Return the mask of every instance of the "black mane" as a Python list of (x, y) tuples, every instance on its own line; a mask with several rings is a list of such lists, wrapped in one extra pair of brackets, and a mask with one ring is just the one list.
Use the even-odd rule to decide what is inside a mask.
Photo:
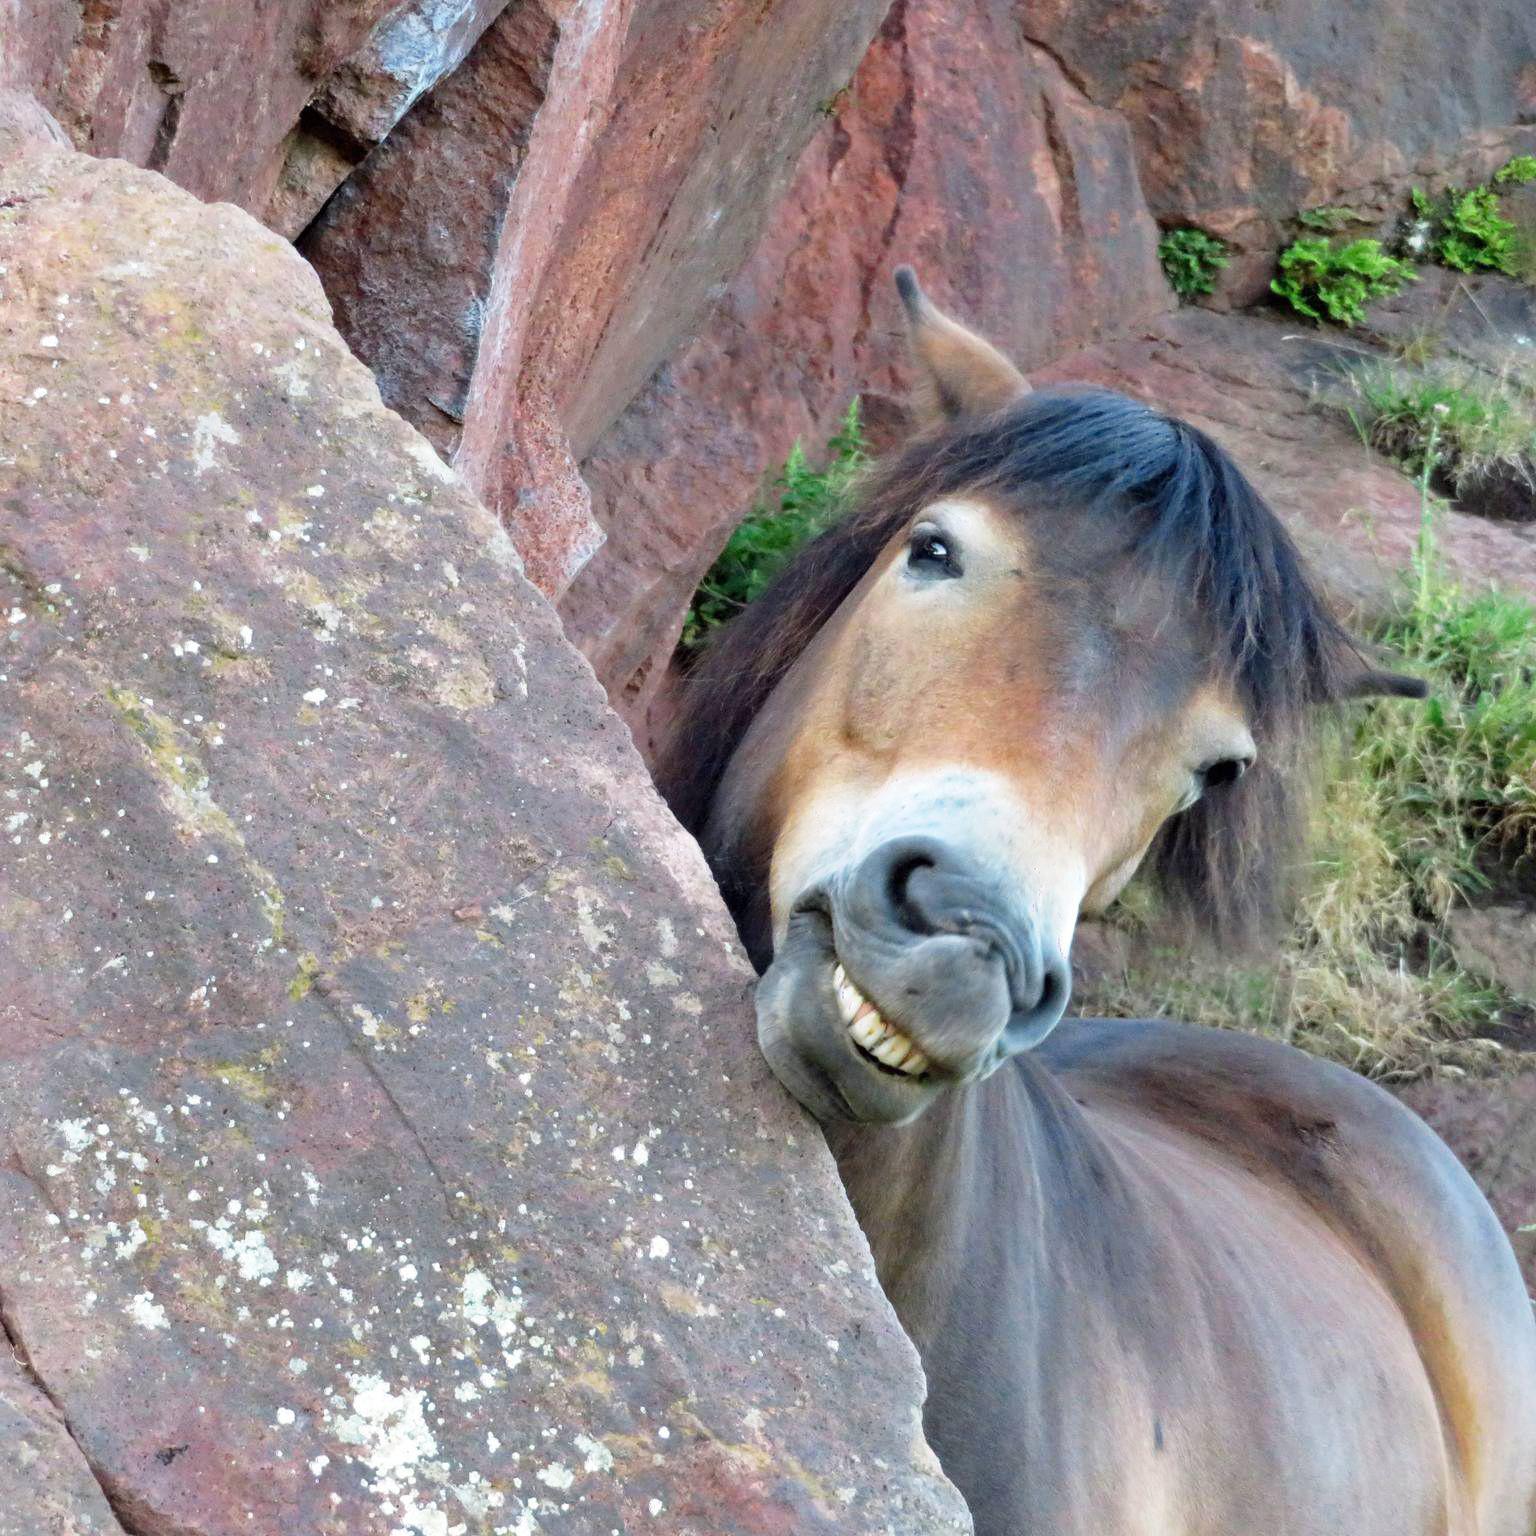
[[(659, 765), (658, 783), (685, 827), (699, 835), (722, 774), (751, 721), (801, 652), (889, 542), (923, 505), (966, 490), (993, 489), (1011, 497), (1110, 511), (1131, 524), (1131, 553), (1149, 569), (1176, 575), (1213, 625), (1223, 666), (1238, 690), (1260, 751), (1254, 772), (1169, 822), (1157, 839), (1152, 865), (1168, 899), (1222, 939), (1240, 938), (1273, 916), (1280, 898), (1279, 877), (1296, 832), (1294, 749), (1309, 707), (1339, 700), (1362, 665), (1351, 639), (1328, 612), (1281, 523), (1222, 448), (1198, 429), (1112, 391), (1080, 390), (1032, 393), (1002, 413), (918, 439), (862, 482), (845, 517), (801, 550), (766, 593), (724, 629), (683, 684), (680, 711)], [(741, 888), (728, 871), (716, 870), (729, 897)]]

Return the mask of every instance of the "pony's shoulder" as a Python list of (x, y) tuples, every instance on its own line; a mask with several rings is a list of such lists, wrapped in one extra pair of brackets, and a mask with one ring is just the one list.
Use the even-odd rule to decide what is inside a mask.
[(1278, 1170), (1292, 1183), (1312, 1181), (1315, 1196), (1332, 1186), (1380, 1187), (1382, 1180), (1431, 1204), (1462, 1203), (1475, 1192), (1458, 1160), (1421, 1119), (1382, 1087), (1341, 1066), (1313, 1056), (1282, 1042), (1240, 1032), (1159, 1020), (1111, 1020), (1067, 1019), (1040, 1049), (1039, 1060), (1086, 1109), (1125, 1114), (1220, 1148), (1244, 1163)]

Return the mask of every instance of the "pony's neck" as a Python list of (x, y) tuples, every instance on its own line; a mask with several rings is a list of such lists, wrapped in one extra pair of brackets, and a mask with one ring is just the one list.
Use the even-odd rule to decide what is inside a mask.
[(1006, 1065), (985, 1082), (948, 1094), (910, 1125), (892, 1128), (838, 1126), (827, 1132), (848, 1195), (872, 1249), (881, 1284), (925, 1360), (933, 1340), (954, 1327), (972, 1328), (984, 1297), (1007, 1303), (1013, 1328), (1027, 1330), (1048, 1317), (1066, 1253), (1075, 1245), (1066, 1226), (1077, 1194), (1111, 1185), (1105, 1149), (1076, 1104), (1045, 1068), (1025, 1056)]

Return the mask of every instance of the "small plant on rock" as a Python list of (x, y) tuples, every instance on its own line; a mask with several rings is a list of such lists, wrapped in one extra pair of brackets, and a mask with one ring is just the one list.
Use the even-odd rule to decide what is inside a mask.
[(1515, 271), (1518, 232), (1513, 222), (1504, 215), (1497, 191), (1492, 186), (1467, 189), (1450, 188), (1436, 201), (1415, 187), (1411, 195), (1417, 227), (1429, 227), (1429, 250), (1434, 260), (1447, 267), (1464, 272), (1488, 270), (1511, 274)]
[(1227, 245), (1222, 240), (1196, 228), (1182, 228), (1170, 231), (1161, 238), (1158, 248), (1159, 259), (1168, 281), (1180, 298), (1187, 301), (1213, 292), (1217, 274), (1228, 265)]
[(762, 593), (793, 552), (833, 522), (840, 511), (849, 486), (868, 460), (856, 396), (827, 445), (828, 459), (824, 469), (812, 469), (799, 442), (792, 449), (774, 486), (779, 493), (777, 507), (756, 507), (736, 529), (698, 587), (686, 617), (680, 643), (684, 658), (698, 650), (712, 633)]
[(1492, 179), (1494, 184), (1500, 186), (1519, 186), (1536, 180), (1536, 156), (1525, 154), (1513, 157), (1495, 173)]
[(1377, 239), (1365, 238), (1344, 242), (1321, 237), (1306, 237), (1293, 242), (1279, 257), (1279, 273), (1270, 288), (1301, 315), (1320, 321), (1325, 318), (1352, 327), (1364, 317), (1366, 303), (1398, 292), (1414, 275), (1409, 265), (1387, 254)]

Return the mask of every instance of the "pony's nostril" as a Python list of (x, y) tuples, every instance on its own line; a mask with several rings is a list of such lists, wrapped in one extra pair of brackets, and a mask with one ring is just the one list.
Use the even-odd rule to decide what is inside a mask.
[(930, 915), (925, 911), (920, 890), (913, 892), (914, 876), (934, 867), (934, 860), (926, 854), (910, 854), (892, 863), (887, 879), (886, 896), (891, 908), (905, 928), (918, 933), (930, 933), (934, 931)]

